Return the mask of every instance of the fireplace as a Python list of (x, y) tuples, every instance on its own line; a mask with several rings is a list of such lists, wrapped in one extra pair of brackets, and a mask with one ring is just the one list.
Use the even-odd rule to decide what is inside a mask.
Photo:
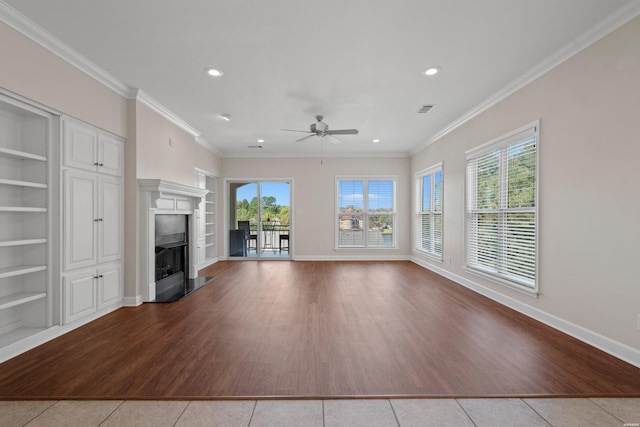
[(155, 260), (156, 302), (168, 302), (177, 300), (186, 295), (186, 286), (188, 282), (188, 228), (188, 215), (158, 214), (155, 218)]
[(200, 214), (200, 207), (208, 190), (158, 179), (139, 179), (140, 200), (140, 298), (145, 302), (170, 302), (183, 298), (212, 279), (197, 277), (196, 255), (197, 247), (197, 220)]

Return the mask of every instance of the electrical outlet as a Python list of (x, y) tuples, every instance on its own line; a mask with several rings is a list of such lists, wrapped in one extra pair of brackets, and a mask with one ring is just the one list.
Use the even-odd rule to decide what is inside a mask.
[(319, 247), (320, 250), (323, 250), (324, 249), (324, 245), (322, 244), (320, 244)]
[(452, 257), (449, 257), (448, 262), (449, 260), (449, 264), (452, 264)]
[(640, 331), (640, 314), (638, 314), (637, 327), (638, 331)]

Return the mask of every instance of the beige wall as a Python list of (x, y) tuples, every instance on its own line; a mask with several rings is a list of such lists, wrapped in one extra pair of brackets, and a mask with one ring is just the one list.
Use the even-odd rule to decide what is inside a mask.
[(196, 142), (193, 136), (170, 122), (142, 103), (136, 102), (136, 109), (137, 171), (137, 179), (163, 179), (187, 185), (195, 185), (195, 167), (217, 176), (221, 167), (219, 158)]
[[(230, 179), (284, 179), (289, 178), (293, 180), (293, 228), (292, 235), (295, 259), (331, 259), (335, 258), (370, 259), (386, 257), (406, 259), (409, 255), (410, 230), (409, 215), (409, 176), (410, 162), (409, 158), (325, 158), (322, 165), (319, 158), (224, 158), (222, 177)], [(396, 229), (399, 246), (398, 250), (386, 250), (364, 251), (352, 249), (346, 250), (335, 250), (335, 175), (391, 175), (397, 177), (397, 224)], [(219, 230), (219, 236), (227, 236), (228, 225), (220, 224), (224, 228)], [(228, 213), (222, 212), (221, 219), (228, 223)], [(226, 248), (224, 242), (218, 242)]]
[[(640, 48), (640, 17), (575, 56), (474, 119), (412, 157), (412, 171), (416, 172), (440, 161), (444, 161), (444, 264), (432, 264), (465, 280), (474, 282), (517, 302), (537, 309), (579, 330), (585, 328), (593, 338), (601, 335), (603, 343), (611, 340), (631, 348), (630, 355), (640, 355), (640, 332), (637, 328), (640, 311), (640, 289), (634, 265), (640, 258), (640, 194), (638, 189), (640, 148), (637, 124), (640, 117)], [(469, 275), (463, 272), (465, 151), (537, 119), (540, 119), (539, 278), (540, 295), (537, 299)]]
[(51, 108), (77, 118), (123, 137), (127, 136), (127, 100), (102, 84), (16, 31), (4, 23), (0, 21), (0, 87)]

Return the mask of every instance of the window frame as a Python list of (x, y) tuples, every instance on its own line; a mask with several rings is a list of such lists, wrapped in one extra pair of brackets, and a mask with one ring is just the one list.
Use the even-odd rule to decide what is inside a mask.
[[(414, 175), (415, 189), (414, 205), (415, 209), (414, 213), (415, 227), (413, 248), (416, 252), (433, 260), (443, 262), (444, 244), (444, 178), (443, 161), (418, 172)], [(423, 238), (423, 217), (428, 215), (430, 224), (431, 236), (430, 242), (434, 250), (427, 250), (422, 246)], [(430, 184), (430, 210), (422, 210), (423, 190), (424, 178), (431, 175)], [(435, 185), (436, 185), (435, 178), (439, 171), (441, 175), (440, 198), (440, 209), (437, 209), (438, 205), (436, 202)], [(440, 225), (440, 253), (435, 250), (437, 246), (437, 231), (435, 225), (435, 215), (440, 215), (441, 220)]]
[[(465, 271), (500, 284), (534, 296), (539, 295), (539, 226), (540, 152), (540, 121), (536, 120), (495, 139), (470, 150), (466, 152), (465, 195)], [(534, 206), (529, 208), (510, 208), (506, 206), (509, 186), (508, 171), (508, 149), (527, 140), (535, 137), (535, 178)], [(533, 248), (534, 252), (533, 261), (533, 279), (508, 273), (505, 268), (507, 255), (506, 218), (509, 213), (533, 213)], [(499, 160), (499, 181), (498, 200), (499, 205), (497, 209), (474, 209), (470, 206), (476, 192), (471, 188), (470, 163), (496, 151), (500, 151)], [(472, 216), (474, 212), (498, 214), (496, 245), (498, 249), (496, 255), (496, 267), (492, 269), (473, 263), (474, 255), (472, 241)]]
[[(397, 176), (393, 175), (337, 175), (335, 178), (335, 204), (334, 227), (335, 233), (334, 246), (335, 250), (397, 250), (397, 235), (398, 231), (397, 216)], [(361, 214), (357, 214), (363, 216), (363, 245), (340, 245), (340, 217), (346, 214), (340, 210), (340, 183), (343, 181), (363, 181), (363, 210)], [(392, 217), (392, 241), (390, 245), (373, 245), (368, 243), (369, 217), (372, 216), (381, 215), (380, 212), (370, 212), (368, 208), (368, 190), (370, 181), (390, 181), (392, 184), (392, 211), (383, 215)]]

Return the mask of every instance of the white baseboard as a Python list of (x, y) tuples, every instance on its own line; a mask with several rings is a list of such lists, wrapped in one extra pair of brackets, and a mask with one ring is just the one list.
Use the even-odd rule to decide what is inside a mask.
[(495, 291), (466, 278), (457, 275), (439, 267), (432, 265), (417, 257), (411, 257), (411, 261), (417, 264), (497, 302), (556, 329), (637, 367), (640, 367), (640, 350), (636, 349), (578, 325)]
[(347, 254), (343, 255), (333, 255), (329, 256), (323, 255), (317, 255), (295, 256), (293, 259), (297, 261), (407, 261), (412, 259), (408, 256), (404, 255), (381, 255), (377, 256), (367, 255), (350, 255)]
[(86, 324), (122, 307), (122, 304), (114, 304), (88, 316), (66, 325), (56, 325), (38, 333), (6, 346), (0, 349), (0, 363), (10, 359), (36, 347), (63, 335), (77, 328)]
[(123, 306), (130, 307), (136, 307), (142, 304), (143, 303), (143, 299), (142, 295), (136, 295), (138, 296), (130, 297), (125, 297), (123, 302)]

